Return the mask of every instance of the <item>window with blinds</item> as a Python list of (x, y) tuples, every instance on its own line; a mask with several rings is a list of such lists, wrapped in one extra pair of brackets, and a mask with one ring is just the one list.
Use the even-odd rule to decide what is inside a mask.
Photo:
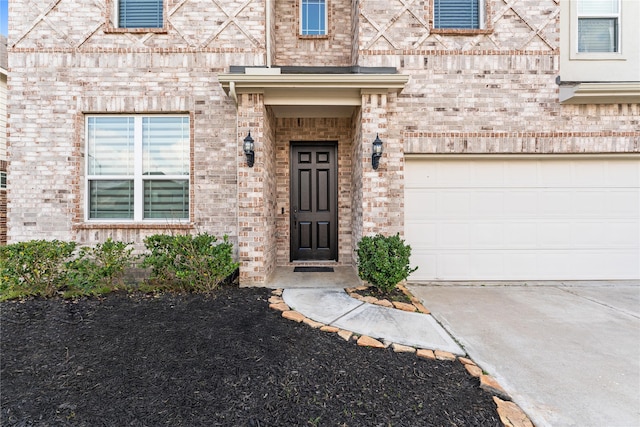
[(579, 0), (578, 5), (578, 52), (584, 53), (591, 52), (619, 52), (619, 19), (620, 7), (619, 0)]
[(163, 0), (118, 0), (118, 27), (123, 28), (163, 28)]
[(326, 0), (301, 0), (300, 16), (301, 28), (301, 35), (327, 35), (327, 9)]
[(481, 0), (434, 0), (434, 12), (433, 16), (434, 28), (445, 29), (478, 29), (482, 28), (482, 7)]
[(144, 221), (142, 220), (183, 220), (189, 217), (190, 128), (189, 117), (185, 116), (88, 116), (86, 130), (88, 219)]

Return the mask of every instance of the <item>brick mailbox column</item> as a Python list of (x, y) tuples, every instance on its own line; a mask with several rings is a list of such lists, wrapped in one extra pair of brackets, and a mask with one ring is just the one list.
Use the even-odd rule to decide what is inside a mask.
[[(387, 92), (363, 91), (362, 96), (361, 124), (362, 200), (362, 236), (368, 236), (379, 233), (387, 235), (403, 234), (404, 220), (404, 150), (399, 129), (395, 123), (394, 118), (396, 93)], [(377, 134), (383, 142), (383, 154), (377, 170), (373, 169), (371, 160), (372, 150), (372, 144)]]

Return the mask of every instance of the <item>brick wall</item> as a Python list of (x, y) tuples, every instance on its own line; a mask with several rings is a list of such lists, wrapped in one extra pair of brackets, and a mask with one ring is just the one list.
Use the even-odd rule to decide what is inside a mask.
[(328, 8), (328, 34), (324, 36), (300, 36), (299, 9), (300, 0), (276, 0), (275, 28), (276, 38), (275, 47), (275, 65), (310, 66), (347, 66), (352, 65), (353, 34), (352, 17), (354, 11), (351, 0), (327, 0)]
[[(66, 0), (63, 7), (57, 3), (51, 5), (15, 0), (10, 5), (11, 29), (9, 93), (11, 97), (9, 109), (10, 153), (12, 161), (9, 167), (9, 240), (16, 241), (38, 238), (73, 240), (90, 244), (110, 237), (135, 242), (139, 247), (145, 236), (160, 232), (207, 232), (217, 235), (230, 234), (232, 242), (237, 243), (237, 179), (238, 145), (235, 106), (216, 81), (217, 73), (226, 71), (229, 64), (262, 65), (264, 60), (264, 3), (258, 0), (240, 3), (224, 12), (213, 3), (167, 1), (165, 30), (149, 34), (126, 31), (110, 32), (109, 5), (105, 2), (89, 2)], [(192, 127), (191, 222), (186, 225), (166, 223), (157, 225), (113, 224), (105, 225), (89, 224), (84, 221), (85, 197), (84, 164), (84, 117), (85, 113), (178, 113), (190, 115)], [(74, 10), (73, 20), (64, 15), (67, 10)]]
[[(362, 127), (362, 147), (360, 161), (362, 165), (362, 173), (363, 211), (362, 215), (363, 235), (367, 236), (382, 233), (386, 235), (403, 234), (404, 230), (404, 152), (401, 139), (393, 115), (388, 111), (395, 111), (395, 93), (365, 93), (362, 97), (361, 119)], [(372, 143), (377, 135), (383, 142), (383, 155), (377, 170), (373, 169), (371, 163)]]
[(469, 32), (465, 36), (455, 31), (438, 32), (432, 29), (432, 1), (395, 5), (383, 0), (360, 1), (359, 55), (361, 66), (396, 66), (400, 72), (412, 77), (398, 98), (397, 121), (406, 153), (599, 153), (640, 152), (639, 104), (600, 105), (560, 105), (558, 101), (558, 87), (555, 80), (559, 73), (559, 5), (553, 1), (516, 0), (507, 4), (500, 0), (487, 0), (488, 19), (487, 30)]

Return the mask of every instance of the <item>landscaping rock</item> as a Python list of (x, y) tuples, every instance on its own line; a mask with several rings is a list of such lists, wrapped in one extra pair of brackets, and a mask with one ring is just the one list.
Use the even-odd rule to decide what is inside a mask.
[(359, 346), (368, 347), (381, 348), (385, 348), (385, 345), (381, 342), (373, 338), (363, 335), (358, 339), (357, 343)]
[(497, 406), (498, 415), (505, 427), (533, 427), (533, 425), (525, 413), (521, 410), (519, 406), (512, 402), (503, 400), (494, 396), (493, 399)]
[(510, 401), (511, 397), (505, 391), (494, 378), (488, 375), (480, 375), (480, 388), (492, 394), (501, 398), (501, 399)]
[(293, 320), (300, 323), (301, 322), (306, 318), (302, 313), (296, 312), (298, 311), (288, 310), (290, 311), (285, 311), (282, 313), (282, 317), (287, 318), (285, 319)]

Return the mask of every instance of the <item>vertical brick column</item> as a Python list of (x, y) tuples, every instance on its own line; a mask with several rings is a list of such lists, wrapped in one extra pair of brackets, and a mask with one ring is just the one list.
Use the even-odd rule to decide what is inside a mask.
[[(267, 172), (265, 165), (265, 111), (263, 94), (259, 93), (238, 95), (238, 132), (237, 136), (238, 152), (238, 253), (240, 265), (240, 284), (248, 286), (263, 284), (266, 279), (265, 258), (267, 250), (267, 213), (265, 196)], [(255, 143), (255, 164), (251, 169), (247, 164), (247, 159), (244, 153), (242, 144), (249, 131)]]
[[(362, 236), (380, 233), (386, 235), (403, 234), (404, 218), (403, 214), (404, 204), (404, 151), (399, 129), (393, 123), (396, 94), (362, 91), (361, 126), (362, 200)], [(371, 163), (372, 143), (377, 134), (383, 142), (383, 153), (378, 169), (374, 170)]]

